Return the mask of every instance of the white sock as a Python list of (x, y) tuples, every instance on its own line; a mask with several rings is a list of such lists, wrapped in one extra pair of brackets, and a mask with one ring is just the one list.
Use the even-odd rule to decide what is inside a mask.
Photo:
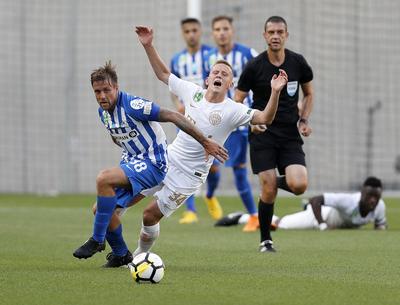
[[(151, 248), (154, 245), (155, 241), (159, 235), (160, 230), (160, 226), (158, 222), (157, 224), (150, 226), (144, 226), (142, 222), (142, 226), (138, 242), (138, 247), (133, 253), (133, 257), (134, 257), (139, 254), (144, 252), (148, 252)], [(142, 236), (145, 237), (146, 240), (142, 240)]]

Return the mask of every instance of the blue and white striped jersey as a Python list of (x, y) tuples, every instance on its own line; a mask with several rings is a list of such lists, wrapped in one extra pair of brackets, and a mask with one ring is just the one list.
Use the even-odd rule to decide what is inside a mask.
[[(208, 52), (208, 55), (206, 63), (207, 63), (206, 67), (207, 77), (210, 72), (211, 68), (217, 60), (225, 60), (231, 65), (233, 69), (234, 83), (234, 88), (231, 88), (228, 92), (228, 97), (232, 99), (234, 96), (234, 91), (237, 85), (240, 76), (247, 62), (254, 57), (255, 57), (259, 54), (254, 49), (247, 47), (241, 44), (235, 43), (232, 49), (228, 54), (224, 55), (218, 52), (218, 48), (214, 48)], [(243, 103), (250, 108), (252, 101), (248, 96)]]
[(166, 149), (167, 145), (166, 136), (160, 124), (157, 122), (160, 108), (157, 104), (142, 98), (120, 91), (118, 96), (118, 100), (114, 109), (111, 113), (99, 107), (98, 112), (101, 120), (109, 131), (115, 143), (123, 148), (121, 163), (129, 162), (133, 159), (148, 159), (159, 168), (166, 171), (168, 163)]
[(171, 73), (184, 80), (192, 82), (204, 88), (204, 80), (208, 74), (206, 71), (206, 60), (208, 52), (213, 48), (203, 44), (199, 50), (194, 54), (190, 54), (186, 48), (173, 56), (170, 63)]

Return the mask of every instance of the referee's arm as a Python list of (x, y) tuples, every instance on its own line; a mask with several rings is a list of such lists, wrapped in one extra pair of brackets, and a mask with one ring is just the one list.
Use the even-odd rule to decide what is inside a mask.
[(249, 92), (242, 91), (238, 89), (235, 89), (234, 100), (235, 101), (239, 103), (243, 103), (244, 99), (247, 97), (248, 93)]

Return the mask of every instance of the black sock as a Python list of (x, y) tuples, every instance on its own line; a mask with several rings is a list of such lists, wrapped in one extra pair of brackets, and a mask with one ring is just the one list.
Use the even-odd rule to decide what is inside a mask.
[(267, 240), (272, 240), (270, 231), (270, 227), (272, 220), (274, 209), (274, 203), (266, 203), (260, 200), (259, 199), (258, 210), (258, 214), (260, 226), (261, 242)]
[(278, 176), (277, 179), (277, 187), (284, 190), (289, 192), (292, 193), (293, 193), (292, 191), (287, 184), (286, 180), (286, 176), (284, 175), (282, 176)]

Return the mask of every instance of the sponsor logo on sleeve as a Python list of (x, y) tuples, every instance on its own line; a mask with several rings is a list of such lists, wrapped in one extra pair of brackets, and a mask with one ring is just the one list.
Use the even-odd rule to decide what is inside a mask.
[(289, 96), (294, 96), (296, 93), (298, 85), (298, 82), (296, 81), (292, 81), (287, 83), (287, 92)]
[(203, 92), (199, 91), (195, 93), (193, 97), (193, 101), (196, 102), (200, 102), (202, 100), (203, 96)]
[(144, 108), (143, 113), (146, 115), (150, 115), (152, 108), (152, 102), (145, 102), (144, 104)]

